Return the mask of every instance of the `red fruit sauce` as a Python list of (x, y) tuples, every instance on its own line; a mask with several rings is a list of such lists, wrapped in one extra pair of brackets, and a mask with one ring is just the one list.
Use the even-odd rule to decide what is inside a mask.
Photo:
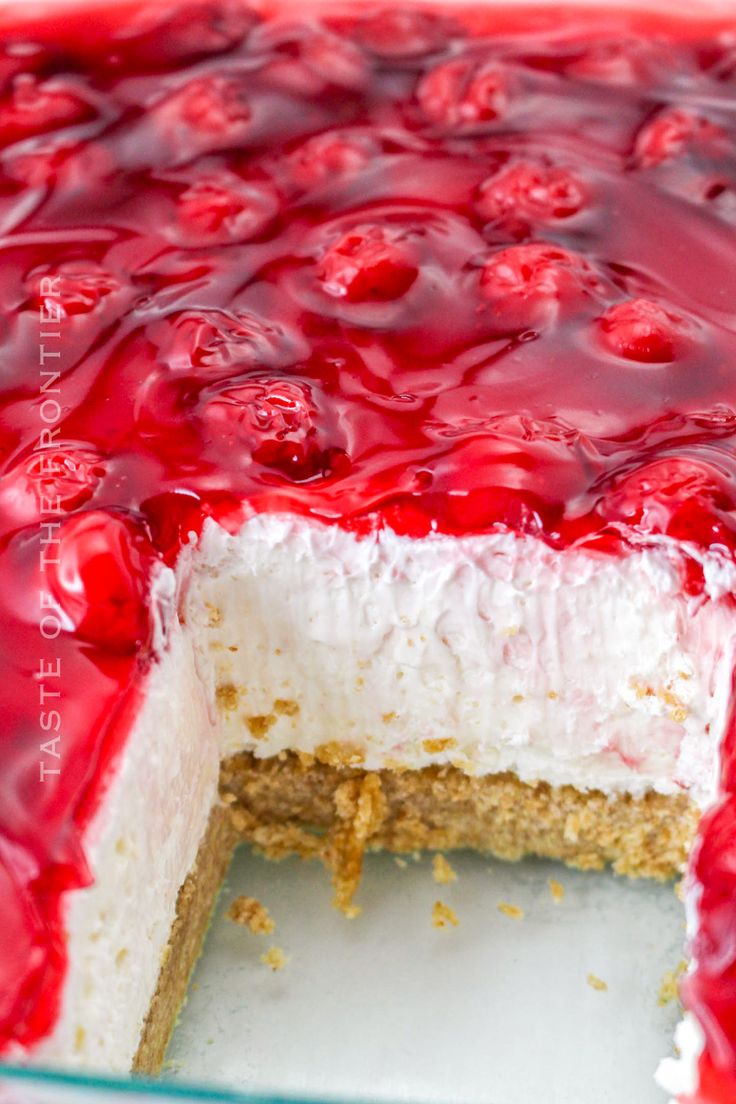
[[(287, 510), (366, 535), (385, 525), (408, 536), (523, 530), (562, 550), (573, 545), (615, 556), (655, 532), (734, 554), (736, 538), (736, 18), (731, 25), (634, 14), (475, 9), (330, 7), (327, 14), (258, 15), (238, 0), (76, 8), (21, 25), (18, 14), (0, 24), (0, 710), (3, 719), (0, 823), (0, 1052), (33, 1045), (54, 1027), (65, 970), (63, 893), (90, 881), (81, 841), (124, 743), (150, 659), (149, 583), (158, 562), (173, 563), (182, 540), (211, 516), (233, 529), (251, 512)], [(720, 1101), (718, 1084), (736, 1073), (736, 786), (728, 748), (723, 805), (709, 813), (694, 865), (703, 887), (697, 969), (685, 991), (707, 1034), (702, 1101)], [(694, 567), (686, 585), (703, 589)]]

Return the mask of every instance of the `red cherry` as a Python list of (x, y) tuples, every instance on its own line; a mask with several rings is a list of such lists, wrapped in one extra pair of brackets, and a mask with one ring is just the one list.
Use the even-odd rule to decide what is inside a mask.
[(122, 285), (117, 276), (93, 260), (74, 260), (51, 266), (47, 265), (33, 271), (25, 281), (32, 293), (32, 308), (37, 309), (44, 308), (47, 315), (53, 320), (59, 310), (64, 317), (91, 313), (109, 296), (121, 290)]
[(229, 242), (245, 242), (262, 234), (273, 220), (279, 208), (278, 196), (274, 188), (266, 182), (246, 183), (233, 174), (224, 174), (197, 180), (181, 194), (177, 202), (177, 211), (179, 224), (184, 236), (197, 243), (223, 244)]
[(197, 495), (192, 492), (180, 489), (176, 491), (161, 492), (142, 502), (141, 510), (145, 517), (155, 547), (169, 566), (175, 566), (178, 555), (184, 545), (189, 543), (191, 533), (200, 534), (205, 516), (210, 513)]
[(147, 335), (159, 349), (158, 359), (170, 371), (204, 380), (215, 380), (237, 375), (250, 368), (290, 362), (295, 354), (295, 345), (292, 339), (278, 323), (265, 321), (250, 313), (211, 310), (180, 312), (148, 327)]
[(407, 7), (386, 9), (372, 14), (361, 20), (356, 29), (359, 40), (376, 55), (388, 58), (417, 58), (446, 47), (452, 35), (459, 30), (452, 22), (436, 13)]
[(58, 555), (59, 563), (46, 566), (52, 594), (73, 626), (74, 632), (82, 640), (114, 653), (130, 653), (146, 643), (150, 635), (150, 621), (147, 604), (148, 585), (154, 553), (146, 537), (131, 519), (99, 510), (76, 514), (61, 527)]
[(599, 292), (602, 283), (585, 259), (556, 245), (548, 243), (534, 243), (509, 247), (491, 255), (485, 263), (481, 273), (480, 286), (484, 296), (497, 308), (497, 318), (503, 329), (513, 330), (539, 326), (556, 318), (563, 306), (570, 306), (584, 296)]
[(301, 43), (300, 56), (309, 68), (329, 83), (346, 88), (360, 88), (365, 84), (368, 74), (368, 68), (365, 56), (357, 46), (344, 37), (324, 32), (306, 36)]
[(263, 71), (270, 81), (293, 94), (303, 96), (320, 95), (332, 85), (340, 89), (356, 90), (365, 87), (369, 74), (368, 59), (355, 43), (310, 21), (306, 23), (283, 23), (267, 26), (257, 37), (257, 48), (272, 58)]
[(0, 512), (16, 521), (19, 525), (32, 523), (45, 513), (50, 515), (76, 510), (91, 498), (98, 484), (105, 474), (105, 467), (101, 455), (91, 447), (68, 447), (38, 451), (18, 463), (0, 481)]
[(314, 136), (303, 143), (290, 155), (289, 162), (293, 177), (302, 187), (308, 187), (328, 183), (337, 177), (358, 174), (380, 151), (380, 146), (371, 135), (335, 130)]
[(637, 298), (609, 307), (599, 320), (599, 326), (605, 342), (616, 354), (627, 359), (643, 363), (658, 364), (670, 362), (675, 359), (684, 335), (684, 320), (656, 303), (642, 298)]
[(159, 103), (151, 114), (151, 124), (160, 130), (160, 140), (181, 159), (188, 160), (193, 156), (211, 150), (236, 146), (246, 140), (250, 132), (252, 112), (248, 96), (248, 86), (245, 80), (234, 75), (214, 74), (193, 79), (177, 89)]
[(258, 21), (258, 17), (254, 11), (239, 0), (204, 0), (198, 3), (191, 2), (166, 6), (154, 5), (135, 12), (125, 28), (124, 35), (115, 44), (115, 61), (124, 58), (126, 68), (159, 67), (167, 63), (187, 60), (228, 50), (238, 45)]
[(673, 108), (663, 111), (643, 125), (637, 135), (635, 145), (635, 158), (642, 167), (654, 167), (682, 153), (690, 143), (719, 139), (723, 134), (722, 130), (703, 117), (685, 109)]
[(328, 295), (351, 302), (386, 301), (397, 299), (409, 289), (417, 278), (419, 270), (403, 229), (372, 224), (355, 227), (346, 233), (328, 249), (317, 265), (317, 277)]
[(33, 187), (56, 187), (74, 190), (81, 186), (89, 187), (92, 178), (104, 178), (114, 172), (116, 167), (111, 153), (100, 143), (72, 141), (61, 143), (56, 135), (45, 141), (41, 139), (30, 149), (24, 144), (7, 153), (3, 159), (4, 169), (9, 176)]
[(567, 73), (586, 80), (622, 86), (630, 85), (643, 76), (642, 69), (641, 45), (637, 48), (632, 41), (622, 38), (615, 41), (607, 41), (592, 44), (584, 53), (567, 66)]
[(275, 468), (295, 481), (302, 481), (324, 473), (326, 461), (325, 451), (320, 442), (316, 425), (317, 411), (313, 385), (289, 377), (254, 376), (245, 383), (222, 391), (208, 401), (202, 412), (209, 433), (227, 449), (248, 450), (253, 459), (267, 467)]
[(94, 109), (77, 94), (75, 87), (55, 78), (41, 83), (31, 74), (23, 74), (14, 78), (11, 95), (0, 101), (0, 143), (6, 144), (63, 127), (82, 123), (94, 117)]
[(194, 128), (209, 132), (226, 134), (233, 129), (237, 130), (251, 119), (251, 108), (245, 96), (245, 89), (241, 81), (221, 76), (214, 76), (192, 81), (183, 91), (180, 96), (181, 113), (184, 120)]
[(508, 81), (504, 71), (496, 64), (491, 62), (481, 63), (470, 58), (457, 58), (439, 64), (422, 78), (417, 89), (418, 101), (424, 113), (431, 121), (443, 126), (454, 127), (477, 124), (495, 120), (505, 112), (508, 105), (509, 95)]
[(3, 160), (5, 172), (10, 176), (32, 187), (44, 187), (52, 185), (63, 170), (75, 146), (55, 144), (37, 148), (29, 152), (20, 147), (21, 151), (14, 156), (9, 152)]
[(607, 519), (617, 519), (639, 526), (650, 532), (666, 533), (681, 539), (695, 540), (706, 547), (713, 542), (733, 544), (733, 537), (727, 534), (716, 512), (720, 509), (729, 510), (729, 500), (723, 489), (720, 473), (708, 463), (687, 457), (672, 456), (647, 463), (618, 479), (602, 500), (600, 510)]
[(561, 167), (554, 167), (532, 162), (515, 162), (503, 168), (480, 185), (475, 205), (482, 217), (492, 221), (503, 220), (514, 217), (542, 222), (565, 218), (576, 214), (585, 203), (585, 193), (582, 183), (569, 171)]

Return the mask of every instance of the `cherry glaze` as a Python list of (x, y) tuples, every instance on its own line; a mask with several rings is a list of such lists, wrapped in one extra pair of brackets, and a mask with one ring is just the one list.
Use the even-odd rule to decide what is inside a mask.
[[(151, 655), (150, 578), (211, 515), (233, 530), (252, 512), (289, 510), (366, 536), (384, 525), (410, 537), (512, 530), (616, 556), (656, 532), (733, 555), (736, 538), (736, 27), (621, 14), (572, 14), (563, 28), (539, 13), (397, 9), (261, 18), (237, 0), (77, 12), (0, 29), (0, 637), (3, 774), (0, 808), (0, 1049), (37, 1042), (54, 1024), (64, 970), (63, 891), (90, 881), (81, 840), (125, 741)], [(731, 886), (734, 824), (729, 800), (708, 822), (696, 871), (704, 885), (701, 967), (686, 989), (709, 1031), (705, 1065), (736, 1070), (736, 886)], [(60, 773), (39, 781), (40, 761), (55, 767), (47, 713), (61, 715)], [(46, 361), (61, 377), (42, 395), (39, 346), (61, 354)], [(41, 568), (43, 523), (56, 523), (57, 556)], [(38, 447), (50, 401), (60, 404), (53, 439)], [(58, 637), (44, 640), (39, 627), (51, 614), (62, 623)], [(685, 585), (698, 596), (703, 580), (694, 561)], [(36, 696), (53, 690), (57, 662), (62, 698)]]

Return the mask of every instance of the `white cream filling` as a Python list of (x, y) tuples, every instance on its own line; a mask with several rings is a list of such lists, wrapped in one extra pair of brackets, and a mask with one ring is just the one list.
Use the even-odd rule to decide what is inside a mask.
[(167, 651), (149, 681), (146, 700), (130, 736), (117, 773), (99, 811), (88, 830), (86, 844), (95, 879), (93, 887), (70, 894), (66, 919), (70, 968), (64, 988), (61, 1015), (53, 1034), (36, 1048), (33, 1057), (36, 1062), (124, 1072), (130, 1070), (156, 984), (175, 915), (178, 890), (193, 865), (216, 795), (219, 760), (216, 732), (195, 668), (191, 640), (173, 619)]
[(362, 541), (339, 529), (294, 518), (262, 515), (249, 520), (238, 536), (230, 537), (213, 524), (206, 529), (184, 607), (210, 694), (221, 688), (224, 754), (247, 748), (262, 757), (290, 748), (313, 754), (324, 743), (344, 740), (356, 746), (368, 768), (452, 763), (475, 774), (512, 770), (523, 779), (634, 793), (687, 791), (703, 806), (714, 794), (718, 748), (728, 706), (736, 638), (736, 616), (724, 603), (685, 598), (681, 589), (681, 555), (665, 545), (616, 558), (575, 551), (556, 553), (538, 540), (503, 534), (458, 539), (436, 536), (417, 541), (386, 532)]
[[(511, 769), (522, 777), (609, 791), (686, 791), (705, 806), (715, 793), (718, 749), (726, 719), (736, 638), (736, 616), (724, 602), (689, 599), (681, 591), (681, 553), (666, 543), (613, 559), (580, 552), (554, 553), (534, 539), (503, 535), (412, 540), (385, 533), (360, 540), (342, 530), (291, 517), (257, 516), (234, 537), (209, 522), (198, 549), (182, 555), (176, 579), (163, 571), (155, 589), (160, 660), (151, 673), (145, 701), (100, 812), (89, 829), (87, 843), (95, 886), (70, 895), (67, 916), (70, 962), (59, 1023), (52, 1036), (34, 1051), (34, 1060), (120, 1070), (130, 1068), (168, 940), (179, 887), (193, 863), (215, 795), (218, 760), (243, 748), (265, 757), (287, 748), (308, 752), (337, 740), (358, 748), (368, 768), (450, 762), (477, 774)], [(733, 569), (714, 559), (705, 564), (716, 597), (733, 586)]]
[(666, 1057), (660, 1063), (656, 1072), (656, 1080), (658, 1085), (672, 1096), (671, 1104), (676, 1104), (677, 1098), (693, 1096), (699, 1085), (698, 1063), (704, 1044), (704, 1037), (702, 1029), (691, 1013), (686, 1013), (675, 1029), (675, 1043), (679, 1057)]

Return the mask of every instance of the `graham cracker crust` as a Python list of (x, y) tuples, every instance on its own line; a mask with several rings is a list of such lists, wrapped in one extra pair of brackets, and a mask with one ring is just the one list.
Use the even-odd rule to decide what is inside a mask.
[(220, 791), (223, 804), (213, 810), (194, 868), (180, 889), (176, 918), (134, 1064), (134, 1073), (157, 1073), (187, 989), (189, 977), (199, 955), (214, 901), (237, 841), (247, 841), (275, 860), (295, 853), (304, 858), (320, 858), (332, 873), (336, 906), (352, 919), (360, 910), (353, 904), (367, 849), (406, 853), (427, 849), (442, 852), (465, 847), (513, 861), (530, 854), (559, 860), (575, 868), (600, 869), (609, 863), (617, 874), (663, 880), (682, 873), (697, 825), (698, 811), (685, 795), (607, 796), (600, 791), (582, 792), (571, 786), (552, 787), (545, 783), (526, 784), (510, 773), (472, 777), (453, 767), (432, 767), (417, 771), (367, 771), (290, 753), (263, 760), (242, 752), (228, 759), (221, 767)]
[(133, 1073), (154, 1075), (159, 1072), (171, 1034), (185, 999), (190, 976), (200, 954), (217, 894), (226, 873), (237, 838), (230, 818), (224, 808), (218, 806), (213, 810), (193, 868), (181, 887), (178, 895), (176, 914), (167, 947), (164, 954), (156, 990), (150, 1006), (132, 1068)]
[(419, 770), (367, 772), (356, 767), (341, 767), (292, 754), (262, 760), (242, 752), (228, 759), (221, 768), (221, 791), (239, 835), (273, 859), (296, 853), (306, 857), (320, 857), (332, 871), (337, 906), (351, 915), (365, 851), (381, 849), (403, 854), (428, 849), (442, 852), (466, 847), (514, 862), (529, 854), (554, 859), (581, 869), (600, 869), (609, 864), (617, 874), (666, 880), (682, 872), (697, 828), (698, 811), (686, 795), (667, 796), (651, 792), (638, 799), (626, 794), (610, 797), (599, 791), (582, 792), (571, 786), (553, 787), (545, 783), (525, 783), (511, 773), (473, 777), (450, 765)]

